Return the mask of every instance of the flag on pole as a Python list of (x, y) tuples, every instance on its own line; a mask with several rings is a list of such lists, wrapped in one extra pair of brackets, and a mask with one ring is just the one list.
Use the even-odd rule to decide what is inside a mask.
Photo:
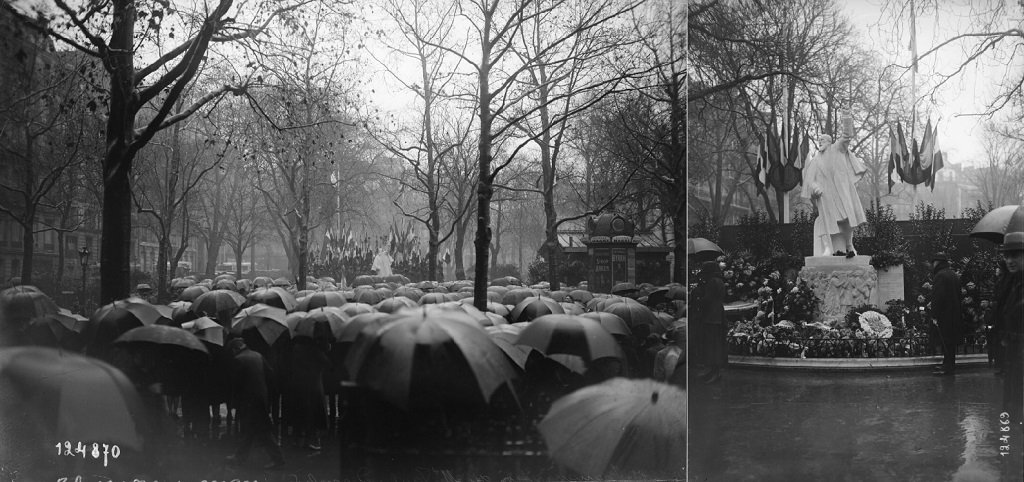
[(938, 146), (937, 131), (937, 124), (932, 135), (933, 139), (933, 146), (932, 148), (933, 152), (932, 156), (930, 177), (928, 184), (931, 188), (932, 191), (934, 191), (936, 175), (937, 171), (941, 169), (944, 164), (943, 159), (943, 155)]
[(932, 163), (932, 159), (934, 152), (934, 137), (932, 128), (929, 117), (926, 123), (926, 126), (924, 131), (924, 135), (922, 139), (920, 160), (922, 169), (927, 169), (931, 167)]
[(762, 187), (767, 186), (768, 171), (770, 167), (768, 156), (768, 137), (772, 134), (769, 132), (762, 141), (759, 150), (756, 169), (756, 182)]

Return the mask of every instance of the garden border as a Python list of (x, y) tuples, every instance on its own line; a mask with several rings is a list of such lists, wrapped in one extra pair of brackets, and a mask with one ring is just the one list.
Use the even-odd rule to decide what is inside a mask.
[[(805, 358), (728, 355), (729, 366), (807, 370), (837, 371), (854, 370), (890, 370), (932, 368), (942, 363), (942, 356), (875, 358)], [(988, 366), (988, 354), (978, 354), (958, 355), (956, 359), (956, 365), (979, 366)]]

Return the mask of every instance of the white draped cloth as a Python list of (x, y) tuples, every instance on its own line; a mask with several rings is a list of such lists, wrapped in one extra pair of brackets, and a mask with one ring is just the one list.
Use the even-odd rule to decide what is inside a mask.
[(379, 276), (389, 276), (393, 275), (391, 266), (393, 262), (393, 258), (387, 253), (382, 251), (376, 255), (371, 265), (371, 269), (376, 270), (376, 274)]
[[(837, 142), (812, 158), (804, 168), (801, 197), (812, 199), (819, 212), (814, 224), (815, 254), (832, 252), (830, 236), (842, 233), (840, 222), (847, 219), (850, 230), (866, 221), (866, 216), (856, 188), (856, 182), (867, 172), (863, 161), (851, 153), (842, 151)], [(814, 197), (814, 193), (820, 193), (819, 197)]]

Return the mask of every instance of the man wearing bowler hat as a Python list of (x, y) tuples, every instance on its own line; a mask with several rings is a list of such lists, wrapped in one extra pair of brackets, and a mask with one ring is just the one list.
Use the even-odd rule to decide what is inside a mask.
[(1024, 232), (1013, 232), (1005, 235), (1003, 244), (999, 247), (999, 251), (1006, 265), (1008, 275), (1005, 283), (1001, 284), (995, 295), (995, 315), (1002, 328), (1001, 342), (1004, 349), (1004, 409), (1008, 417), (1008, 428), (1012, 429), (1009, 440), (1014, 453), (1010, 455), (1006, 468), (1013, 476), (1019, 476), (1024, 470), (1024, 461), (1021, 452), (1022, 435), (1022, 422), (1024, 422)]
[(946, 254), (940, 252), (931, 257), (931, 266), (933, 274), (933, 287), (931, 303), (931, 310), (932, 322), (936, 326), (943, 354), (943, 362), (941, 367), (933, 373), (937, 375), (953, 375), (955, 367), (955, 353), (960, 335), (961, 314), (960, 283), (958, 276), (949, 266), (949, 259)]

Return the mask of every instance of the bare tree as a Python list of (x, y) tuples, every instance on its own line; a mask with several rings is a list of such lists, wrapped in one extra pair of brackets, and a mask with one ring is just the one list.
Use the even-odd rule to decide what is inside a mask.
[(985, 158), (984, 163), (975, 170), (969, 178), (980, 190), (982, 197), (982, 203), (994, 207), (1013, 204), (1021, 204), (1024, 199), (1024, 141), (1007, 136), (997, 125), (990, 123), (986, 127), (986, 131), (984, 139)]
[[(71, 47), (100, 60), (109, 76), (110, 90), (103, 103), (108, 116), (106, 132), (107, 150), (103, 162), (103, 196), (102, 243), (100, 256), (101, 302), (105, 303), (128, 295), (130, 288), (130, 261), (132, 220), (131, 173), (135, 156), (157, 133), (185, 119), (227, 93), (242, 93), (247, 87), (249, 79), (239, 78), (212, 89), (185, 108), (172, 115), (175, 106), (185, 90), (193, 83), (213, 44), (255, 37), (264, 30), (272, 19), (295, 8), (297, 3), (273, 4), (268, 11), (264, 2), (235, 9), (233, 0), (222, 0), (190, 11), (176, 7), (172, 9), (159, 2), (142, 8), (133, 0), (89, 1), (74, 5), (64, 0), (54, 0), (57, 11), (50, 22), (37, 22), (49, 15), (39, 11), (33, 12), (37, 18), (22, 24), (41, 31)], [(175, 46), (164, 48), (163, 39), (173, 39), (173, 32), (164, 31), (162, 27), (171, 22), (170, 17), (178, 17), (185, 39)], [(160, 56), (148, 65), (136, 66), (144, 50), (156, 46)], [(139, 122), (139, 112), (152, 102), (156, 113), (144, 122)], [(16, 6), (4, 1), (3, 8), (14, 10)]]
[[(8, 216), (21, 226), (21, 281), (26, 284), (32, 283), (36, 234), (44, 233), (47, 239), (59, 238), (61, 271), (63, 267), (63, 237), (55, 235), (75, 228), (68, 224), (73, 193), (60, 188), (74, 186), (72, 174), (85, 160), (88, 149), (95, 146), (87, 129), (92, 127), (86, 107), (87, 96), (83, 95), (79, 86), (79, 69), (86, 69), (86, 59), (54, 52), (51, 39), (15, 24), (20, 33), (13, 36), (13, 43), (3, 47), (7, 72), (0, 74), (4, 87), (0, 93), (0, 150), (7, 164), (0, 172), (0, 214)], [(59, 213), (62, 223), (42, 223), (41, 213)]]

